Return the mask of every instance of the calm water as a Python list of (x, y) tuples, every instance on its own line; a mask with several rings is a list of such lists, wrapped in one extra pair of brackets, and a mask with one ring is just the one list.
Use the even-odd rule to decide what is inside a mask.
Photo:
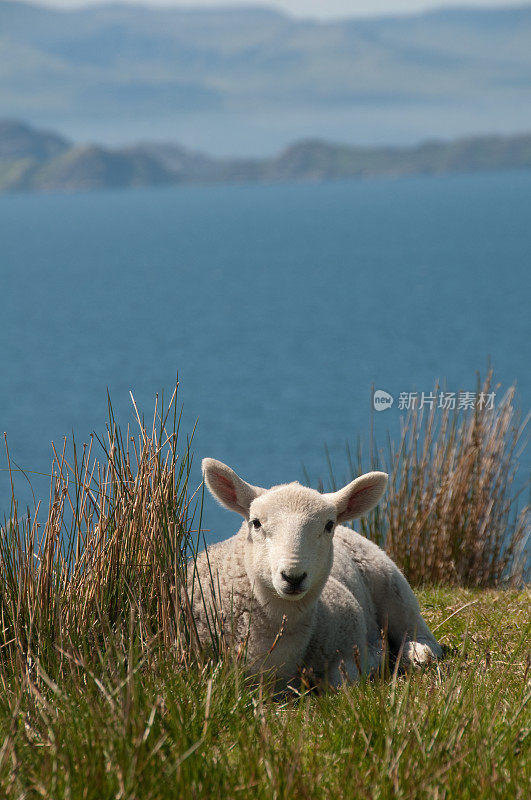
[[(27, 470), (49, 471), (51, 443), (73, 430), (81, 443), (93, 430), (104, 431), (108, 386), (121, 424), (132, 420), (129, 389), (149, 415), (156, 391), (171, 389), (178, 369), (186, 429), (198, 418), (194, 480), (200, 481), (199, 461), (205, 454), (226, 461), (253, 483), (269, 484), (303, 477), (302, 463), (314, 481), (328, 473), (322, 444), (327, 442), (338, 476), (346, 477), (345, 443), (368, 438), (372, 383), (396, 397), (392, 408), (375, 416), (375, 432), (382, 442), (388, 429), (395, 435), (399, 427), (398, 393), (430, 390), (438, 377), (446, 379), (448, 390), (475, 390), (475, 371), (485, 371), (489, 355), (503, 387), (517, 379), (519, 405), (526, 412), (531, 400), (530, 356), (531, 176), (531, 172), (296, 186), (190, 187), (70, 196), (5, 196), (0, 198), (1, 346), (0, 427), (7, 432), (13, 458)], [(208, 500), (204, 521), (218, 539), (234, 532), (237, 520)], [(9, 511), (7, 473), (0, 472), (0, 512)], [(34, 476), (37, 494), (45, 495), (45, 486)], [(19, 496), (31, 496), (21, 478)]]

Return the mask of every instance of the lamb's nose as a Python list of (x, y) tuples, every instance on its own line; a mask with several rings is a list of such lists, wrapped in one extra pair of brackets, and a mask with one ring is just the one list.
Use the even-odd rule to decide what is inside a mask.
[(281, 571), (281, 575), (283, 579), (287, 582), (292, 590), (298, 590), (306, 577), (307, 573), (305, 572), (299, 575), (290, 575), (283, 571)]

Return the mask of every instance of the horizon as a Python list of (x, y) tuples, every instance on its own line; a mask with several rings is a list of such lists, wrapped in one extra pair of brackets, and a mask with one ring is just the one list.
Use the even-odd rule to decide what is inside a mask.
[(528, 8), (531, 4), (523, 0), (331, 0), (325, 5), (319, 0), (275, 0), (271, 2), (254, 2), (247, 0), (0, 0), (17, 4), (35, 6), (66, 12), (115, 6), (135, 6), (154, 10), (198, 11), (222, 11), (252, 9), (259, 9), (275, 11), (299, 19), (305, 18), (321, 22), (350, 19), (360, 19), (386, 17), (414, 16), (443, 11), (504, 11), (510, 8)]
[(53, 135), (61, 138), (74, 147), (94, 147), (111, 152), (115, 152), (137, 146), (152, 145), (178, 147), (189, 154), (197, 154), (221, 161), (244, 160), (268, 161), (280, 156), (291, 148), (306, 144), (321, 144), (332, 147), (341, 147), (355, 149), (362, 151), (378, 151), (389, 149), (400, 151), (412, 151), (427, 145), (448, 145), (478, 140), (501, 139), (505, 140), (531, 136), (531, 124), (528, 128), (516, 129), (512, 132), (494, 131), (475, 131), (453, 136), (424, 136), (413, 142), (398, 142), (390, 141), (371, 144), (310, 134), (306, 136), (292, 139), (272, 153), (267, 154), (243, 155), (236, 153), (225, 155), (220, 155), (198, 147), (191, 147), (177, 139), (160, 138), (156, 136), (134, 140), (124, 138), (122, 143), (118, 142), (110, 144), (93, 139), (82, 140), (74, 138), (63, 132), (59, 126), (40, 124), (21, 118), (0, 116), (0, 126), (4, 124), (20, 125), (40, 135)]

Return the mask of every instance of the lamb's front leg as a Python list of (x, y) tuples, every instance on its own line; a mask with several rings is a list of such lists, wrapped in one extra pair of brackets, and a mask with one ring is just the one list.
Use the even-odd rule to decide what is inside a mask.
[(402, 658), (405, 664), (412, 666), (421, 666), (443, 656), (443, 650), (431, 632), (422, 616), (417, 598), (406, 579), (397, 567), (393, 563), (393, 569), (389, 574), (386, 582), (385, 603), (378, 602), (383, 620), (383, 628), (387, 627), (387, 634), (392, 649), (397, 654), (402, 648)]
[(369, 646), (366, 621), (363, 609), (352, 593), (338, 581), (331, 577), (325, 586), (318, 603), (317, 616), (314, 630), (306, 652), (305, 665), (310, 668), (318, 679), (336, 688), (340, 686), (345, 680), (353, 682), (359, 680), (361, 674), (367, 674), (374, 671), (380, 663), (381, 653), (376, 646)]

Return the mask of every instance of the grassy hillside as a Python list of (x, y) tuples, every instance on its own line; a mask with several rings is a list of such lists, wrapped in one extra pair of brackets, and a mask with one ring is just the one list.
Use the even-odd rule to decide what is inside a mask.
[[(201, 494), (188, 484), (191, 460), (189, 445), (180, 443), (176, 393), (167, 406), (157, 400), (152, 420), (146, 422), (134, 403), (139, 435), (123, 437), (111, 410), (106, 435), (77, 448), (74, 443), (54, 452), (48, 511), (41, 517), (39, 506), (22, 512), (15, 499), (0, 534), (0, 790), (1, 798), (69, 798), (73, 800), (195, 798), (432, 798), (525, 800), (530, 776), (530, 590), (503, 589), (522, 544), (523, 523), (508, 521), (514, 502), (512, 468), (517, 436), (510, 392), (506, 401), (481, 422), (473, 411), (458, 428), (444, 412), (441, 430), (429, 422), (421, 431), (418, 416), (410, 417), (390, 485), (391, 498), (381, 524), (375, 512), (365, 533), (372, 536), (386, 532), (398, 561), (417, 585), (430, 578), (440, 585), (417, 590), (424, 616), (446, 650), (445, 659), (416, 674), (401, 674), (383, 660), (379, 675), (333, 693), (291, 691), (272, 698), (267, 675), (254, 682), (244, 677), (240, 655), (226, 649), (214, 630), (211, 649), (200, 649), (182, 586), (199, 541)], [(444, 553), (447, 540), (460, 551), (462, 573), (447, 572), (447, 564), (407, 562), (405, 551), (417, 554), (427, 533), (434, 549)], [(410, 526), (392, 526), (403, 492), (416, 500)], [(439, 483), (435, 508), (430, 498), (432, 468), (453, 472), (453, 484)], [(465, 504), (470, 548), (451, 520)], [(470, 491), (461, 494), (455, 484), (467, 482), (471, 469), (476, 476)], [(446, 589), (439, 581), (448, 574), (463, 585)], [(506, 540), (501, 552), (498, 527), (505, 521)], [(407, 445), (409, 433), (418, 444), (422, 459)], [(463, 584), (491, 585), (493, 589), (466, 589)], [(487, 565), (477, 554), (482, 547), (489, 555)]]
[[(0, 794), (6, 798), (70, 797), (74, 800), (192, 798), (363, 798), (456, 798), (526, 800), (530, 778), (530, 592), (481, 591), (437, 589), (420, 592), (422, 611), (448, 650), (447, 660), (418, 674), (394, 676), (344, 688), (336, 694), (270, 700), (266, 690), (247, 686), (236, 663), (185, 667), (171, 650), (110, 635), (106, 648), (88, 654), (71, 653), (59, 673), (44, 673), (37, 662), (20, 662), (17, 673), (3, 671), (0, 710)], [(131, 628), (137, 630), (138, 620), (131, 618)]]

